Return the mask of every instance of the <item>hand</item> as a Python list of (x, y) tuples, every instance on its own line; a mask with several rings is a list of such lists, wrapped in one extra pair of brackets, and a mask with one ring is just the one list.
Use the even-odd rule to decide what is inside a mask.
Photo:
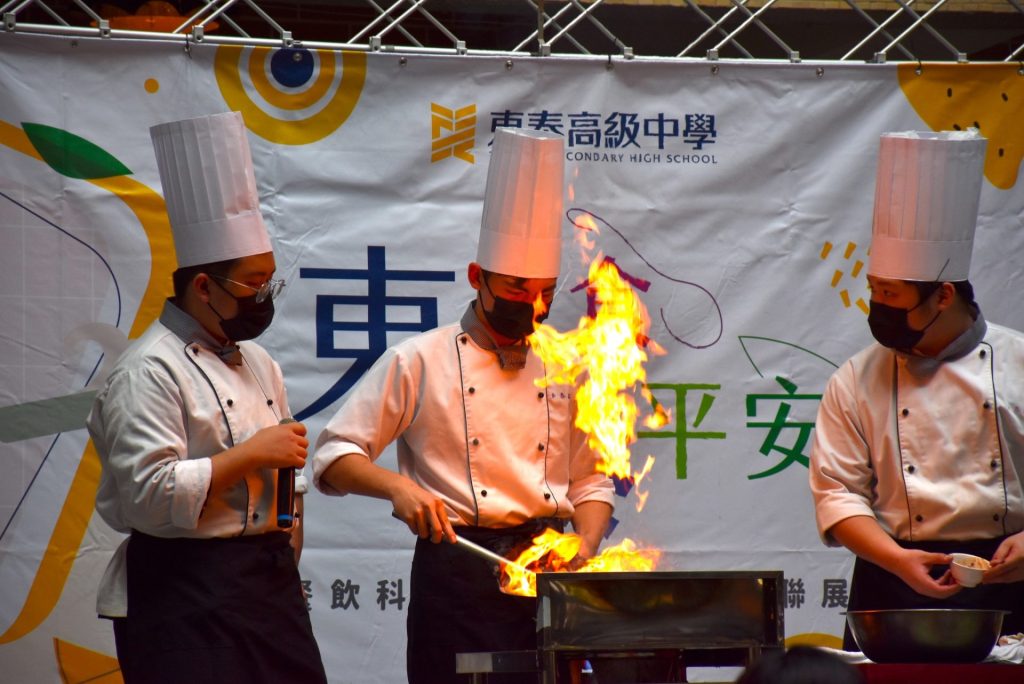
[(443, 538), (454, 544), (456, 540), (456, 535), (448, 518), (444, 502), (440, 499), (432, 495), (408, 478), (402, 478), (402, 484), (391, 497), (395, 516), (407, 524), (410, 530), (419, 537), (425, 539), (429, 537), (433, 543), (439, 543)]
[(590, 557), (588, 556), (584, 556), (581, 551), (565, 564), (565, 569), (570, 572), (578, 571), (585, 566)]
[(894, 564), (888, 569), (899, 577), (917, 593), (934, 598), (947, 598), (959, 592), (962, 588), (953, 578), (949, 570), (938, 579), (931, 578), (929, 571), (934, 565), (948, 565), (952, 559), (950, 555), (910, 549), (902, 549)]
[(1015, 582), (1024, 580), (1024, 531), (1006, 538), (997, 549), (991, 560), (991, 569), (984, 573), (982, 583), (986, 584), (1005, 583)]
[(303, 424), (295, 422), (265, 427), (258, 431), (243, 443), (252, 459), (258, 463), (258, 467), (271, 468), (282, 468), (286, 467), (301, 468), (305, 465), (309, 443), (305, 437), (306, 429)]

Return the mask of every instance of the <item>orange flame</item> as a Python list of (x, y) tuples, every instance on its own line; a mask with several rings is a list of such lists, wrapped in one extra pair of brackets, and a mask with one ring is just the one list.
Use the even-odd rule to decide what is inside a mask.
[(586, 255), (593, 252), (596, 246), (596, 238), (600, 233), (597, 223), (590, 214), (583, 213), (573, 219), (574, 225), (581, 230), (574, 231), (574, 239), (582, 250), (583, 256), (585, 262), (589, 260)]
[[(584, 378), (576, 392), (577, 413), (575, 423), (588, 437), (588, 443), (598, 456), (598, 470), (621, 479), (633, 479), (629, 447), (637, 439), (636, 426), (638, 411), (632, 392), (639, 384), (652, 400), (645, 387), (647, 352), (664, 353), (647, 335), (650, 323), (645, 307), (613, 263), (598, 259), (590, 264), (588, 285), (598, 301), (595, 317), (582, 317), (576, 329), (562, 334), (548, 325), (538, 325), (527, 341), (545, 364), (547, 376), (537, 382), (541, 386), (556, 384), (577, 385), (579, 379)], [(657, 404), (653, 420), (663, 426), (668, 419), (666, 410)]]
[(535, 322), (539, 316), (548, 312), (549, 307), (543, 298), (543, 294), (538, 294), (532, 303), (533, 309), (533, 317)]
[(653, 408), (654, 413), (646, 417), (643, 422), (645, 426), (653, 430), (660, 429), (669, 423), (671, 419), (670, 411), (664, 408), (656, 399), (650, 391), (645, 385), (642, 389), (642, 394), (648, 402)]
[(656, 567), (662, 552), (657, 549), (638, 549), (635, 543), (627, 538), (617, 545), (606, 549), (599, 555), (581, 562), (575, 557), (582, 542), (578, 535), (561, 533), (549, 528), (533, 539), (534, 545), (519, 555), (514, 565), (503, 565), (501, 581), (503, 593), (525, 596), (536, 596), (536, 572), (592, 572), (651, 571)]

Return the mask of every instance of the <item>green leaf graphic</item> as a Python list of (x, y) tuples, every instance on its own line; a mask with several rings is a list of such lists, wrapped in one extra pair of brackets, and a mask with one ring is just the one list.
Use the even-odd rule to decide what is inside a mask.
[(46, 163), (59, 173), (68, 177), (85, 180), (130, 175), (131, 171), (110, 154), (87, 140), (61, 129), (44, 125), (23, 122), (22, 127), (32, 144)]

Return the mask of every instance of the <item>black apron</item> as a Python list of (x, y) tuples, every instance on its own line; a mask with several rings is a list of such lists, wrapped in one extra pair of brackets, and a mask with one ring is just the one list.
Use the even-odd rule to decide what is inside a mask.
[[(855, 562), (849, 595), (847, 610), (909, 609), (914, 608), (964, 608), (1008, 610), (1013, 612), (1003, 618), (1002, 634), (1010, 634), (1024, 631), (1024, 582), (982, 585), (972, 588), (965, 588), (950, 598), (938, 599), (920, 595), (895, 575), (870, 562), (858, 557)], [(932, 541), (912, 542), (894, 540), (903, 548), (946, 554), (962, 552), (990, 559), (1004, 538), (987, 540), (959, 541)], [(843, 649), (849, 651), (860, 651), (847, 624), (844, 634)], [(933, 566), (931, 576), (939, 578), (949, 566)]]
[[(536, 619), (536, 598), (506, 595), (499, 590), (499, 571), (496, 564), (448, 542), (435, 543), (418, 538), (411, 571), (409, 610), (407, 618), (407, 671), (410, 684), (454, 684), (467, 681), (467, 675), (456, 676), (455, 657), (456, 653), (532, 650), (537, 648)], [(561, 531), (565, 521), (552, 519), (537, 519), (512, 528), (455, 527), (456, 534), (507, 558), (513, 559), (532, 544), (532, 538), (548, 527)], [(521, 673), (506, 676), (488, 675), (488, 683), (524, 684), (538, 681), (536, 674)]]
[(225, 684), (248, 682), (326, 684), (326, 677), (309, 618), (287, 532), (217, 539), (158, 538), (133, 531), (127, 549), (128, 587), (128, 616), (118, 629), (118, 658), (126, 684)]

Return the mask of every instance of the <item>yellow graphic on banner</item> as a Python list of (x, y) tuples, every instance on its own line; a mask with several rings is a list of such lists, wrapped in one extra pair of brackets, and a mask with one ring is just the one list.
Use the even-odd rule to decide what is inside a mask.
[[(128, 336), (137, 338), (159, 314), (164, 300), (172, 293), (170, 276), (177, 262), (163, 198), (151, 189), (126, 175), (104, 176), (99, 169), (119, 167), (119, 162), (86, 141), (58, 129), (23, 124), (35, 130), (37, 143), (21, 128), (0, 120), (0, 145), (47, 164), (64, 176), (83, 179), (115, 195), (134, 213), (148, 238), (152, 266), (150, 277)], [(92, 514), (100, 472), (99, 460), (91, 440), (87, 445), (74, 475), (62, 508), (20, 613), (0, 637), (0, 644), (14, 642), (34, 630), (51, 613), (63, 590)], [(38, 145), (45, 142), (52, 145), (41, 149)], [(61, 162), (63, 166), (54, 166), (55, 161)]]
[(810, 632), (795, 635), (785, 638), (785, 646), (787, 649), (797, 645), (824, 647), (840, 650), (842, 649), (842, 639), (834, 635), (822, 633), (816, 633)]
[(304, 48), (278, 48), (226, 46), (217, 48), (214, 66), (215, 77), (222, 96), (230, 109), (241, 113), (248, 129), (258, 136), (277, 144), (304, 145), (323, 139), (339, 128), (353, 112), (359, 100), (365, 82), (367, 61), (365, 53), (352, 51), (308, 50)]
[(60, 639), (54, 638), (54, 647), (57, 663), (62, 682), (69, 684), (123, 684), (123, 679), (117, 659), (112, 657)]
[[(833, 289), (839, 288), (838, 293), (845, 309), (855, 306), (866, 315), (869, 311), (869, 307), (863, 296), (858, 296), (853, 300), (849, 289), (854, 285), (847, 285), (845, 281), (850, 280), (866, 290), (867, 283), (866, 278), (861, 280), (861, 273), (865, 264), (864, 260), (860, 258), (855, 258), (857, 247), (856, 243), (848, 242), (842, 253), (843, 264), (833, 272), (831, 283)], [(826, 240), (819, 255), (822, 260), (828, 259), (833, 251), (834, 245)], [(844, 269), (849, 268), (848, 272)]]
[(1019, 64), (923, 64), (918, 75), (918, 64), (907, 63), (898, 65), (897, 73), (900, 86), (907, 99), (918, 114), (932, 130), (963, 130), (975, 126), (988, 141), (985, 163), (985, 176), (993, 186), (1005, 190), (1015, 186), (1024, 150), (1024, 78), (1019, 74)]
[(472, 164), (476, 161), (471, 151), (475, 143), (476, 109), (475, 104), (455, 109), (451, 109), (435, 103), (431, 103), (431, 131), (432, 145), (431, 162), (434, 163), (450, 157), (454, 157)]

